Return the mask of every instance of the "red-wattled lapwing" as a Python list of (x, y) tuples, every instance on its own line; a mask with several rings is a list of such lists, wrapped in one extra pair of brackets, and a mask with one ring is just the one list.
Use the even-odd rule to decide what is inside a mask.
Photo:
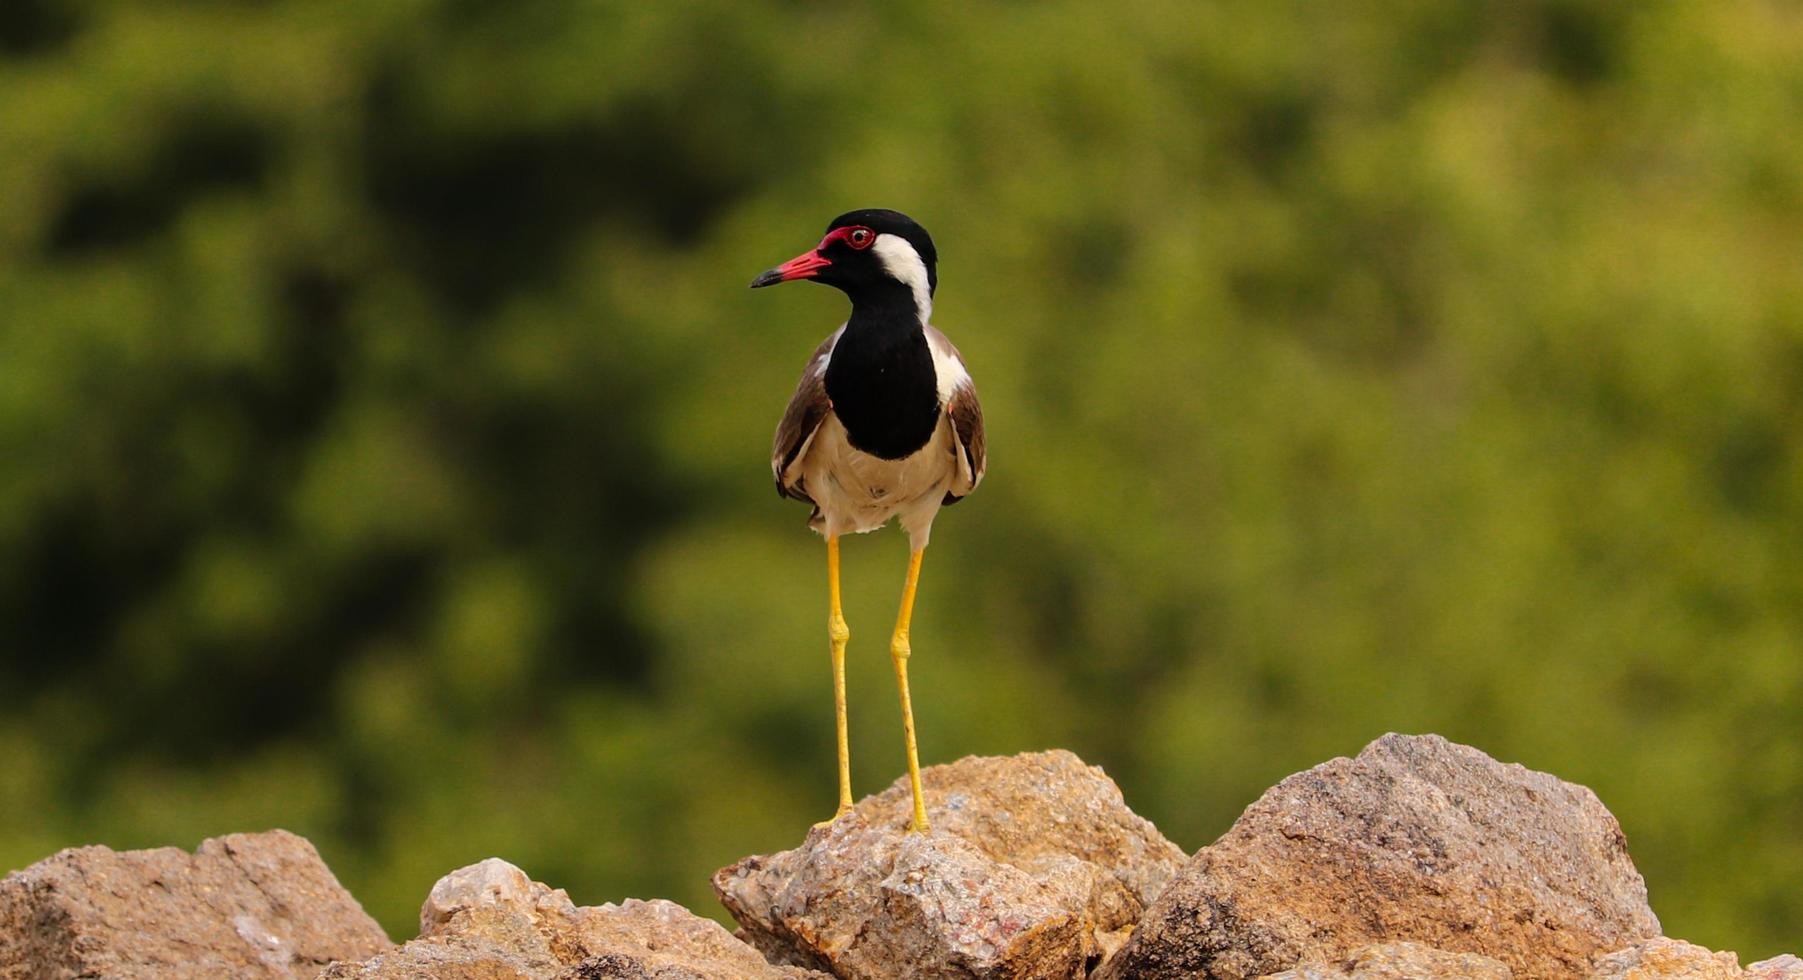
[(913, 803), (912, 830), (927, 829), (907, 677), (910, 621), (923, 554), (938, 510), (972, 492), (985, 472), (983, 419), (973, 383), (958, 351), (929, 321), (936, 282), (936, 250), (925, 229), (895, 210), (853, 210), (833, 220), (818, 246), (754, 279), (753, 289), (800, 278), (831, 285), (846, 293), (853, 305), (849, 319), (813, 352), (775, 434), (772, 463), (778, 494), (814, 504), (808, 524), (826, 538), (828, 560), (831, 646), (838, 740), (839, 816), (852, 807), (844, 679), (844, 652), (850, 633), (840, 611), (839, 536), (874, 530), (896, 517), (910, 537), (911, 557), (890, 650), (899, 689)]

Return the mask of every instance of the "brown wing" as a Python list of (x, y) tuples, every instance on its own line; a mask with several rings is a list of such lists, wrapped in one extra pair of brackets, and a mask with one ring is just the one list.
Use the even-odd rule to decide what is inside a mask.
[(813, 503), (802, 483), (798, 465), (807, 447), (831, 406), (825, 387), (826, 368), (833, 348), (843, 331), (843, 326), (819, 345), (810, 357), (775, 433), (771, 463), (777, 494)]
[(951, 388), (944, 409), (952, 425), (960, 453), (958, 477), (943, 501), (944, 506), (953, 504), (974, 490), (983, 477), (986, 467), (986, 444), (982, 411), (975, 387), (961, 354), (946, 336), (934, 327), (928, 326), (926, 330), (931, 344), (939, 348), (941, 353), (956, 365)]

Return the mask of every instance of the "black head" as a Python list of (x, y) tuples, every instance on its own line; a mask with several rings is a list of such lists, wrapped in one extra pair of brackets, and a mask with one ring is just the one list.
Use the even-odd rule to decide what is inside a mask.
[(798, 279), (809, 279), (842, 289), (855, 304), (900, 301), (914, 303), (924, 321), (936, 286), (936, 250), (926, 230), (904, 214), (887, 209), (866, 209), (844, 213), (829, 224), (825, 236), (815, 248), (758, 276), (751, 284), (752, 289)]

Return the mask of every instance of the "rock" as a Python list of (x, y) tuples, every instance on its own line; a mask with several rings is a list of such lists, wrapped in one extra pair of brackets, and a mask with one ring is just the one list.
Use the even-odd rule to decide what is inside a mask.
[(1347, 959), (1329, 962), (1319, 961), (1304, 963), (1291, 970), (1266, 976), (1263, 980), (1511, 980), (1513, 974), (1507, 966), (1496, 960), (1475, 953), (1451, 953), (1408, 942), (1396, 942), (1365, 947)]
[(482, 907), (503, 907), (520, 910), (537, 924), (549, 916), (574, 914), (575, 907), (563, 889), (553, 889), (532, 880), (519, 868), (501, 859), (492, 857), (448, 874), (435, 883), (422, 907), (420, 915), (420, 937), (429, 937), (446, 925), (458, 911)]
[(1356, 759), (1337, 759), (1285, 779), (1253, 804), (1221, 839), (1199, 851), (1143, 918), (1132, 938), (1098, 973), (1098, 980), (1156, 980), (1179, 977), (1243, 978), (1281, 971), (1307, 959), (1341, 959), (1372, 943), (1407, 940), (1444, 950), (1479, 953), (1503, 962), (1519, 977), (1584, 977), (1594, 956), (1660, 935), (1618, 823), (1589, 790), (1432, 736), (1389, 735), (1369, 744)]
[(565, 892), (534, 881), (514, 865), (492, 858), (448, 874), (434, 886), (421, 911), (421, 937), (360, 963), (339, 963), (320, 975), (320, 980), (528, 980), (831, 980), (801, 968), (773, 966), (715, 922), (700, 918), (672, 902), (632, 900), (595, 907), (575, 907)]
[(0, 976), (11, 978), (132, 977), (185, 978), (312, 978), (332, 960), (365, 958), (391, 946), (385, 934), (342, 887), (307, 840), (280, 830), (257, 834), (239, 834), (205, 840), (193, 854), (174, 848), (120, 852), (99, 846), (68, 849), (0, 880)]
[(741, 927), (741, 935), (773, 961), (815, 967), (845, 978), (996, 978), (1081, 977), (1131, 926), (1185, 860), (1181, 851), (1125, 806), (1118, 788), (1101, 772), (1064, 751), (1000, 758), (969, 758), (923, 771), (931, 831), (909, 834), (910, 794), (903, 779), (826, 826), (813, 828), (798, 849), (745, 859), (715, 874), (714, 889)]
[(1747, 980), (1803, 980), (1803, 960), (1792, 954), (1784, 954), (1777, 957), (1753, 963), (1746, 968), (1745, 973)]
[(1742, 980), (1743, 976), (1736, 955), (1731, 952), (1715, 952), (1687, 942), (1657, 936), (1628, 948), (1597, 956), (1590, 980)]

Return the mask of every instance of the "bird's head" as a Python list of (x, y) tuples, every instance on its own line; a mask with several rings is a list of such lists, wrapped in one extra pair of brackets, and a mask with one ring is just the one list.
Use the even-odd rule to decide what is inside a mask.
[(936, 250), (926, 230), (907, 216), (893, 210), (869, 209), (847, 212), (832, 221), (818, 246), (758, 276), (751, 284), (752, 289), (806, 278), (841, 289), (856, 304), (911, 299), (923, 323), (927, 319), (936, 285)]

